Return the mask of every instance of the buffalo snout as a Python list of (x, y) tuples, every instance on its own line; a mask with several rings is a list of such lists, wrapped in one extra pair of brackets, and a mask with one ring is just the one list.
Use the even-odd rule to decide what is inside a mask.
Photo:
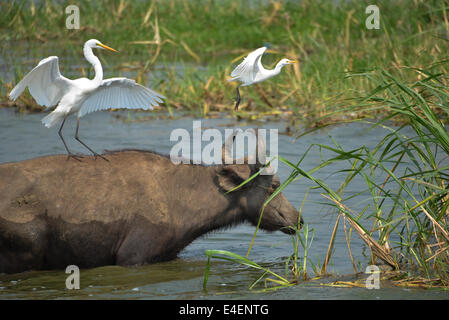
[(296, 229), (300, 229), (304, 223), (303, 218), (299, 216), (299, 213), (282, 193), (280, 193), (268, 204), (264, 211), (261, 223), (261, 228), (266, 230), (271, 231), (279, 230), (287, 234), (294, 234)]

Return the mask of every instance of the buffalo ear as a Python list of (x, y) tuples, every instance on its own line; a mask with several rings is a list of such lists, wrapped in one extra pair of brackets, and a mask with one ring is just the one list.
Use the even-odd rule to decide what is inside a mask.
[(223, 167), (219, 169), (218, 174), (218, 185), (226, 191), (229, 191), (236, 187), (246, 180), (251, 176), (251, 168), (247, 165), (229, 165)]

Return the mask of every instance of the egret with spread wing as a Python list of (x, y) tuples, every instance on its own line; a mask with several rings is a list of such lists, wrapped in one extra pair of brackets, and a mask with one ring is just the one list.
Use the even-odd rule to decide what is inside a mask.
[(232, 78), (227, 81), (239, 81), (243, 84), (238, 85), (236, 89), (237, 95), (236, 104), (234, 109), (237, 110), (240, 103), (240, 99), (239, 86), (247, 86), (253, 84), (255, 84), (270, 78), (280, 73), (281, 69), (285, 66), (296, 62), (296, 61), (287, 59), (283, 59), (279, 61), (273, 70), (268, 70), (264, 68), (261, 62), (261, 58), (267, 48), (268, 47), (262, 47), (252, 52), (232, 71), (231, 76)]
[(28, 86), (30, 93), (39, 105), (45, 106), (49, 109), (56, 106), (55, 110), (42, 119), (42, 123), (47, 127), (51, 127), (62, 121), (58, 133), (68, 154), (68, 159), (72, 157), (78, 160), (79, 155), (74, 155), (69, 149), (62, 135), (62, 129), (66, 119), (69, 115), (77, 113), (77, 121), (75, 139), (95, 155), (95, 159), (97, 155), (107, 161), (108, 160), (94, 151), (78, 138), (79, 123), (80, 117), (91, 112), (113, 108), (122, 108), (151, 110), (166, 97), (154, 91), (136, 83), (134, 80), (126, 78), (112, 78), (103, 80), (103, 71), (100, 61), (93, 53), (93, 49), (105, 49), (118, 52), (97, 40), (91, 39), (86, 42), (83, 49), (86, 60), (93, 65), (95, 72), (94, 79), (81, 78), (74, 80), (69, 79), (61, 75), (59, 68), (58, 57), (52, 56), (40, 61), (38, 65), (19, 82), (9, 94), (10, 99), (16, 100)]

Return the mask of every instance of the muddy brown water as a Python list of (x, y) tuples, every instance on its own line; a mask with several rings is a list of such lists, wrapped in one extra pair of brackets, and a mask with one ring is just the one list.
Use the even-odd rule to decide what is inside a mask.
[[(177, 259), (169, 262), (137, 267), (107, 266), (80, 271), (80, 290), (68, 290), (65, 286), (67, 275), (64, 270), (48, 271), (31, 271), (13, 275), (0, 274), (0, 299), (241, 299), (448, 299), (447, 291), (396, 288), (383, 283), (378, 291), (364, 288), (337, 288), (320, 285), (342, 277), (354, 279), (352, 266), (349, 257), (343, 229), (338, 232), (335, 244), (335, 252), (328, 269), (335, 276), (314, 281), (301, 282), (297, 285), (272, 291), (248, 290), (251, 283), (260, 276), (261, 272), (236, 264), (213, 260), (207, 291), (203, 290), (202, 284), (207, 259), (203, 251), (209, 249), (227, 250), (242, 255), (246, 255), (255, 227), (248, 225), (243, 225), (229, 229), (218, 231), (198, 239), (182, 251)], [(99, 112), (83, 117), (79, 135), (95, 150), (130, 148), (146, 149), (168, 154), (175, 143), (169, 140), (171, 131), (183, 127), (192, 133), (192, 117), (175, 120), (153, 120), (128, 122), (118, 119), (114, 115), (128, 116), (127, 112), (110, 113)], [(0, 163), (23, 160), (50, 154), (64, 153), (64, 148), (57, 134), (57, 128), (47, 129), (39, 122), (44, 114), (19, 114), (10, 109), (0, 109)], [(296, 163), (310, 144), (315, 143), (331, 144), (330, 135), (346, 149), (355, 148), (361, 145), (374, 146), (385, 133), (381, 128), (367, 132), (368, 125), (360, 124), (345, 125), (305, 136), (293, 144), (292, 137), (279, 135), (279, 155)], [(304, 220), (315, 233), (309, 256), (313, 262), (323, 261), (336, 216), (324, 203), (319, 189), (311, 190), (303, 209)], [(285, 276), (285, 261), (293, 252), (291, 237), (280, 232), (270, 233), (259, 231), (249, 258)], [(287, 187), (284, 193), (297, 209), (300, 205), (307, 190), (312, 184), (301, 178)], [(360, 271), (364, 271), (368, 262), (369, 251), (357, 235), (353, 234), (351, 243), (352, 253)], [(339, 187), (345, 173), (335, 174), (339, 167), (321, 169), (317, 175), (332, 187)], [(232, 119), (202, 119), (202, 128), (217, 128), (223, 131), (226, 126), (235, 127)], [(75, 120), (70, 119), (63, 130), (69, 146), (78, 152), (85, 152), (73, 139)], [(317, 150), (306, 156), (301, 168), (310, 169), (326, 158), (326, 152), (321, 153)], [(285, 122), (267, 122), (256, 125), (266, 128), (278, 128), (280, 132), (284, 130)], [(292, 170), (280, 163), (278, 173), (282, 182)], [(361, 180), (359, 185), (352, 186), (354, 193), (366, 188)], [(131, 113), (131, 117), (135, 119), (148, 113)], [(360, 203), (353, 203), (356, 208)]]

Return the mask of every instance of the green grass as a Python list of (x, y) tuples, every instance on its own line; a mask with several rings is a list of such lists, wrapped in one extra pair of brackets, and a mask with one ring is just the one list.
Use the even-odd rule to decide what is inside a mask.
[[(357, 269), (351, 251), (351, 236), (354, 232), (364, 241), (371, 253), (370, 264), (385, 264), (397, 272), (389, 277), (393, 284), (404, 286), (438, 287), (449, 288), (449, 144), (449, 134), (445, 125), (449, 116), (449, 95), (448, 78), (444, 73), (420, 69), (412, 69), (420, 80), (406, 81), (391, 75), (388, 71), (380, 69), (369, 73), (354, 73), (350, 77), (365, 77), (376, 86), (372, 92), (355, 100), (354, 108), (363, 108), (368, 111), (382, 107), (388, 115), (381, 121), (373, 123), (372, 127), (384, 127), (385, 135), (375, 147), (362, 146), (347, 151), (333, 138), (330, 144), (312, 144), (296, 164), (279, 156), (280, 161), (292, 169), (290, 176), (266, 201), (265, 205), (278, 193), (291, 183), (305, 178), (313, 182), (321, 191), (326, 203), (337, 212), (334, 230), (329, 239), (329, 249), (321, 264), (313, 265), (315, 276), (327, 275), (327, 265), (332, 259), (334, 240), (340, 223), (344, 223), (344, 230), (348, 248), (348, 263), (352, 263), (355, 273), (364, 271)], [(336, 164), (338, 168), (345, 167), (334, 172), (346, 172), (346, 177), (337, 190), (314, 176), (322, 168), (332, 169)], [(314, 148), (328, 151), (331, 155), (311, 170), (306, 171), (301, 168), (301, 163)], [(304, 240), (300, 239), (304, 253), (302, 257), (298, 254), (298, 242), (293, 242), (294, 253), (286, 262), (293, 261), (296, 270), (298, 258), (304, 262), (304, 271), (312, 248), (307, 240), (309, 229), (304, 230)], [(405, 118), (408, 124), (395, 128), (389, 127), (388, 123), (398, 117)], [(363, 208), (356, 211), (348, 206), (347, 202), (363, 204)], [(286, 286), (299, 281), (295, 275), (282, 285)], [(355, 181), (358, 192), (345, 194)], [(360, 190), (360, 181), (364, 182), (366, 190)], [(405, 128), (412, 128), (412, 133), (404, 134)]]
[[(171, 113), (175, 111), (201, 116), (216, 116), (218, 111), (233, 115), (234, 85), (225, 82), (232, 68), (246, 53), (267, 43), (273, 47), (263, 61), (267, 67), (273, 67), (276, 61), (284, 57), (300, 59), (300, 65), (284, 68), (281, 75), (259, 85), (241, 90), (243, 99), (238, 116), (249, 119), (268, 115), (290, 119), (292, 130), (299, 125), (313, 126), (328, 122), (344, 121), (365, 116), (376, 117), (382, 114), (382, 110), (368, 113), (354, 108), (349, 112), (343, 111), (354, 105), (351, 99), (355, 93), (370, 92), (374, 85), (365, 77), (344, 77), (350, 71), (363, 72), (377, 68), (381, 68), (396, 76), (412, 81), (415, 74), (402, 71), (403, 65), (427, 66), (447, 58), (449, 29), (447, 4), (441, 0), (421, 1), (415, 0), (377, 1), (381, 16), (381, 30), (367, 30), (365, 26), (365, 9), (369, 1), (326, 1), (287, 1), (283, 2), (184, 0), (158, 1), (79, 1), (81, 30), (66, 30), (64, 8), (71, 3), (67, 1), (17, 1), (0, 3), (0, 54), (4, 57), (12, 75), (11, 83), (3, 81), (2, 95), (6, 94), (32, 66), (45, 56), (54, 55), (62, 57), (60, 64), (64, 74), (75, 77), (92, 75), (92, 70), (82, 57), (81, 45), (89, 38), (97, 38), (120, 51), (121, 55), (101, 54), (106, 76), (128, 75), (161, 91), (168, 99), (165, 107)], [(24, 99), (17, 104), (24, 110), (33, 104), (31, 99)]]

